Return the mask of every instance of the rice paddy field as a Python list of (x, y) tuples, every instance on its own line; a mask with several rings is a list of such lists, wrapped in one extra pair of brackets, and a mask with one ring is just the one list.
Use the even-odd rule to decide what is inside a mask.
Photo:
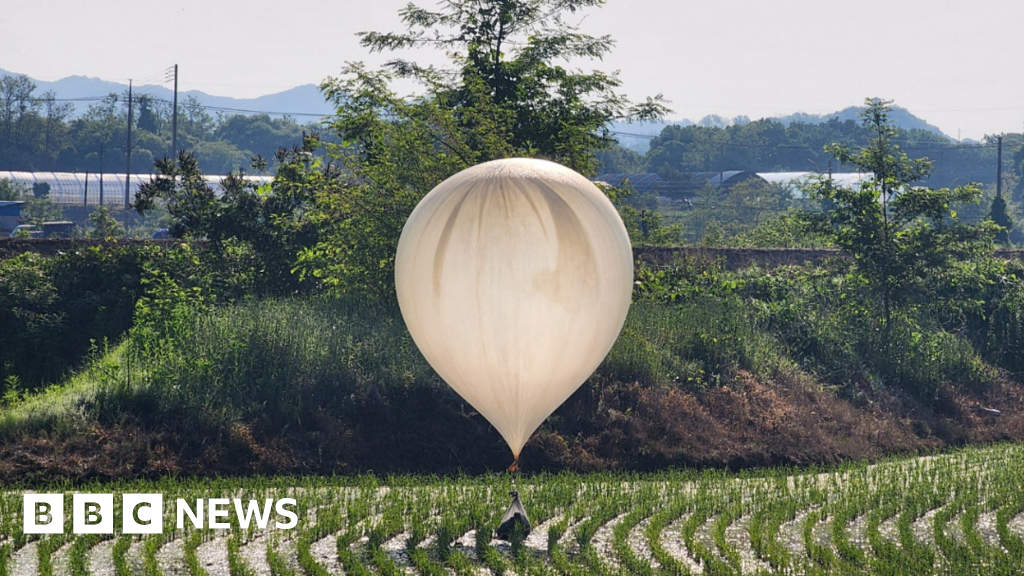
[[(117, 504), (124, 492), (159, 492), (164, 494), (165, 533), (141, 536), (72, 535), (69, 517), (64, 535), (28, 536), (21, 533), (22, 491), (5, 491), (0, 499), (0, 576), (324, 576), (334, 574), (370, 575), (597, 574), (1020, 574), (1024, 569), (1024, 445), (1009, 444), (924, 457), (895, 459), (871, 465), (853, 464), (826, 470), (763, 470), (736, 474), (717, 471), (676, 471), (645, 475), (526, 475), (514, 481), (534, 525), (530, 535), (507, 542), (492, 535), (508, 503), (512, 480), (507, 474), (460, 478), (410, 477), (378, 478), (371, 476), (324, 478), (173, 479), (36, 487), (36, 492), (65, 492), (65, 511), (71, 511), (71, 492), (114, 492)], [(300, 519), (295, 530), (275, 530), (273, 514), (267, 528), (243, 527), (231, 513), (231, 530), (176, 529), (175, 499), (215, 498), (295, 498)]]

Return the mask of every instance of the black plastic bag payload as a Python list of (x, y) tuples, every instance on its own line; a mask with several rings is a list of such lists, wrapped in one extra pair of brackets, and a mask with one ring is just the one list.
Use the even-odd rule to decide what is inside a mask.
[(509, 493), (513, 499), (508, 509), (502, 518), (499, 527), (497, 528), (496, 535), (499, 539), (510, 541), (514, 532), (519, 532), (524, 539), (530, 533), (531, 525), (524, 507), (521, 502), (517, 491), (513, 491)]

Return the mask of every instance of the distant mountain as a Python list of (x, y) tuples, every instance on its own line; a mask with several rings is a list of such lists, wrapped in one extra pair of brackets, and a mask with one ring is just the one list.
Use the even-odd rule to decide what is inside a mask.
[[(277, 117), (286, 114), (294, 115), (297, 121), (315, 120), (317, 116), (333, 114), (333, 108), (325, 100), (318, 87), (309, 83), (279, 93), (248, 99), (215, 96), (196, 90), (180, 91), (178, 95), (179, 106), (191, 95), (205, 106), (210, 107), (213, 113), (223, 108), (225, 112), (238, 111), (265, 112)], [(72, 76), (51, 82), (31, 79), (37, 86), (36, 95), (51, 90), (61, 99), (79, 99), (103, 97), (111, 93), (120, 94), (128, 90), (128, 85), (84, 76)], [(161, 100), (172, 101), (173, 91), (163, 86), (136, 86), (132, 89), (137, 93), (145, 93)], [(88, 109), (89, 101), (74, 102), (77, 114)], [(0, 77), (18, 74), (0, 69)]]
[[(788, 126), (791, 122), (801, 122), (811, 124), (819, 124), (835, 118), (841, 121), (851, 120), (859, 123), (861, 119), (860, 115), (866, 108), (862, 106), (851, 106), (835, 113), (818, 115), (800, 112), (785, 116), (775, 117), (774, 119)], [(949, 136), (943, 133), (939, 128), (916, 116), (907, 109), (899, 107), (893, 107), (890, 113), (890, 118), (896, 127), (907, 130), (918, 129), (929, 131), (949, 138)]]
[[(748, 116), (738, 116), (731, 119), (712, 114), (707, 116), (696, 122), (686, 119), (677, 120), (667, 119), (658, 121), (629, 123), (616, 121), (611, 123), (610, 130), (622, 146), (643, 154), (648, 150), (651, 138), (660, 134), (663, 128), (669, 125), (689, 126), (696, 124), (702, 126), (723, 128), (736, 124), (745, 124), (751, 121)], [(779, 122), (787, 126), (795, 121), (810, 124), (821, 124), (834, 118), (840, 121), (850, 120), (860, 123), (860, 113), (866, 108), (852, 106), (830, 114), (814, 114), (799, 112), (790, 115), (767, 118)], [(903, 129), (921, 129), (949, 138), (939, 128), (916, 116), (905, 108), (893, 107), (890, 116), (894, 126)]]
[[(251, 111), (268, 113), (277, 116), (285, 114), (295, 115), (298, 121), (333, 114), (333, 110), (315, 85), (307, 84), (281, 92), (250, 99), (244, 99), (216, 96), (193, 90), (179, 93), (179, 104), (192, 95), (212, 111)], [(749, 122), (749, 117), (741, 116), (732, 119), (710, 114), (697, 122), (686, 119), (633, 123), (613, 122), (611, 129), (623, 146), (642, 152), (646, 151), (650, 138), (660, 133), (666, 125), (695, 125), (722, 127)], [(128, 89), (128, 85), (84, 76), (73, 76), (52, 82), (36, 80), (37, 94), (51, 90), (61, 99), (74, 99), (102, 97), (112, 93), (120, 94)], [(849, 107), (835, 113), (823, 114), (798, 113), (770, 118), (787, 125), (793, 122), (816, 124), (825, 122), (833, 118), (858, 121), (863, 107)], [(894, 107), (891, 114), (892, 121), (898, 128), (927, 130), (948, 137), (938, 128), (903, 108)], [(136, 92), (149, 94), (156, 98), (171, 101), (173, 91), (163, 86), (134, 86)], [(77, 114), (87, 110), (88, 102), (75, 102)], [(0, 69), (0, 77), (16, 74)]]

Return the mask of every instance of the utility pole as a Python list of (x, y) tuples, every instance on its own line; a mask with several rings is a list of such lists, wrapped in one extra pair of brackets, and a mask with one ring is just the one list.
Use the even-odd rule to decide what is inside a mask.
[(126, 172), (124, 195), (124, 207), (127, 211), (129, 207), (129, 191), (131, 168), (131, 143), (132, 121), (133, 112), (132, 111), (132, 80), (129, 78), (128, 108), (127, 123), (127, 134), (126, 153), (127, 157)]
[(1003, 137), (1000, 135), (997, 139), (997, 171), (996, 194), (997, 197), (1001, 197), (1002, 187), (1002, 165)]
[(724, 189), (724, 168), (725, 164), (724, 155), (724, 144), (720, 144), (719, 149), (720, 147), (719, 153), (721, 165), (720, 166), (719, 185), (720, 189)]
[(176, 158), (178, 151), (176, 141), (177, 143), (177, 128), (178, 106), (177, 102), (178, 98), (178, 66), (176, 63), (173, 68), (174, 82), (173, 94), (172, 123), (172, 146), (171, 157), (172, 159)]
[(89, 173), (86, 171), (85, 176), (83, 199), (83, 236), (87, 236), (87, 232), (89, 219), (88, 210), (88, 195)]
[(100, 178), (99, 201), (99, 206), (102, 207), (104, 199), (104, 168), (103, 164), (104, 156), (104, 145), (102, 142), (100, 145), (100, 167)]

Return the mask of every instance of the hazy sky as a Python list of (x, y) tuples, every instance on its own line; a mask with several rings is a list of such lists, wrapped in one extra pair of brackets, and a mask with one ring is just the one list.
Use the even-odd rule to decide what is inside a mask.
[[(831, 112), (876, 96), (894, 100), (955, 138), (1024, 130), (1024, 1), (1004, 0), (610, 0), (606, 6), (576, 18), (588, 34), (611, 34), (618, 44), (608, 59), (587, 66), (620, 71), (624, 92), (636, 100), (661, 92), (672, 102), (673, 118), (698, 119), (708, 114), (757, 118), (798, 111)], [(150, 0), (35, 0), (31, 2), (5, 2), (0, 19), (0, 68), (49, 81), (76, 74), (111, 80), (160, 82), (168, 65), (180, 64), (180, 90), (197, 89), (213, 94), (248, 97), (277, 92), (299, 84), (316, 83), (337, 72), (345, 61), (381, 62), (358, 45), (356, 31), (401, 29), (396, 12), (406, 0), (306, 0), (294, 3), (263, 0), (178, 0), (160, 3)], [(422, 60), (442, 61), (424, 53)], [(420, 3), (431, 8), (435, 0)]]

